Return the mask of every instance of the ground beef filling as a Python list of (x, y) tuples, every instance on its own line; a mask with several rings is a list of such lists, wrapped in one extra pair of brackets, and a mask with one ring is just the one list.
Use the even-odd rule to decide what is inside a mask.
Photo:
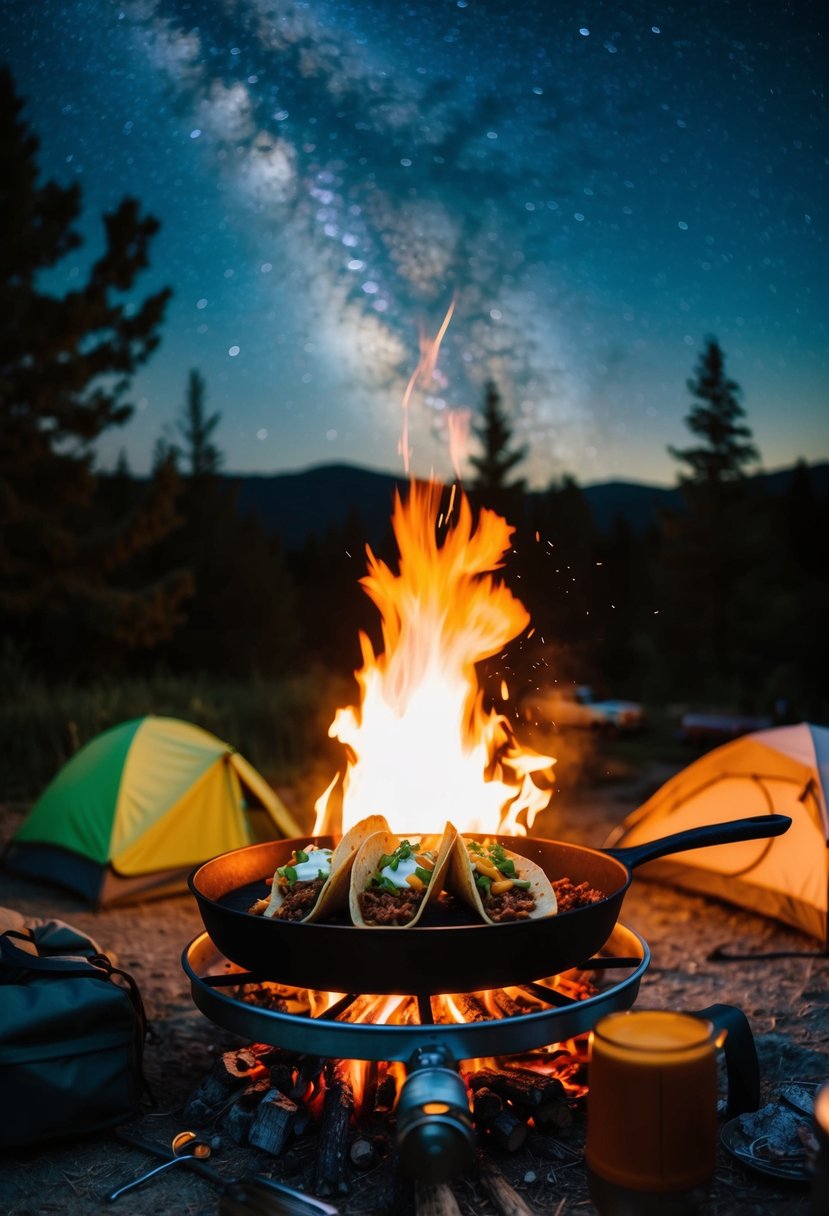
[(586, 881), (575, 885), (569, 877), (564, 877), (552, 882), (558, 905), (558, 912), (563, 912), (595, 903), (605, 898), (605, 893), (591, 887)]
[(531, 890), (513, 886), (508, 890), (484, 899), (484, 908), (489, 918), (494, 921), (501, 922), (520, 920), (529, 918), (536, 908), (536, 900)]
[(319, 877), (315, 879), (304, 881), (298, 881), (291, 887), (287, 888), (283, 902), (274, 914), (274, 919), (298, 921), (303, 919), (312, 911), (325, 880)]
[(394, 893), (381, 888), (376, 889), (368, 888), (359, 897), (361, 910), (365, 923), (373, 925), (404, 925), (409, 923), (417, 913), (420, 904), (426, 893), (426, 889), (417, 890), (413, 888), (401, 889)]

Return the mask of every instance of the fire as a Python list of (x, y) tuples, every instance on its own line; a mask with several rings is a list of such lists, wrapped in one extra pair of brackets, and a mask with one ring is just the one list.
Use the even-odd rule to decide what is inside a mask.
[[(368, 549), (368, 571), (361, 584), (381, 614), (383, 649), (376, 655), (369, 639), (361, 634), (362, 667), (356, 674), (361, 704), (338, 709), (328, 733), (344, 745), (349, 762), (340, 782), (339, 774), (316, 803), (315, 833), (341, 833), (370, 814), (384, 814), (393, 831), (403, 834), (441, 833), (447, 820), (467, 833), (526, 834), (549, 800), (554, 760), (518, 745), (506, 716), (486, 707), (476, 674), (476, 663), (498, 654), (530, 624), (527, 610), (494, 573), (502, 567), (513, 530), (497, 513), (483, 508), (476, 527), (467, 497), (460, 493), (443, 516), (440, 511), (442, 486), (411, 482), (406, 502), (397, 496), (391, 521), (400, 556), (397, 574)], [(341, 813), (330, 798), (336, 787), (341, 795)]]

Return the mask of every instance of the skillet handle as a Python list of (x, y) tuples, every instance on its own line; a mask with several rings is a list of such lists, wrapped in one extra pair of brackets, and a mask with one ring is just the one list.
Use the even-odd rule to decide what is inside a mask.
[(778, 814), (766, 814), (690, 829), (651, 841), (632, 846), (606, 849), (606, 853), (632, 869), (641, 864), (675, 853), (703, 847), (778, 836), (787, 831), (792, 822), (790, 817)]

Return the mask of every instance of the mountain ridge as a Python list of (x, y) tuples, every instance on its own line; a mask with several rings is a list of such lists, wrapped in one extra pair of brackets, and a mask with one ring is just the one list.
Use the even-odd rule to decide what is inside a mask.
[[(306, 470), (269, 474), (226, 474), (223, 479), (234, 488), (237, 508), (243, 516), (254, 515), (269, 534), (281, 536), (284, 546), (290, 550), (300, 547), (313, 536), (322, 537), (331, 526), (342, 526), (350, 512), (358, 513), (365, 529), (365, 539), (369, 544), (378, 545), (387, 532), (396, 488), (404, 491), (409, 479), (355, 465), (334, 463), (314, 466)], [(579, 486), (587, 499), (597, 528), (605, 533), (611, 530), (617, 517), (623, 519), (634, 532), (640, 535), (655, 523), (660, 509), (681, 507), (679, 488), (619, 479)], [(783, 493), (795, 472), (795, 466), (756, 474), (771, 495)], [(817, 497), (829, 496), (829, 462), (806, 464)], [(546, 491), (529, 491), (530, 495), (540, 496)]]

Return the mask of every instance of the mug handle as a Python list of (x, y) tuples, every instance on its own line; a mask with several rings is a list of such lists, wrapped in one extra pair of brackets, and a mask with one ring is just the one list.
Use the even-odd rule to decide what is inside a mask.
[(708, 1020), (718, 1029), (727, 1031), (724, 1046), (728, 1090), (725, 1117), (730, 1118), (747, 1111), (757, 1110), (760, 1104), (760, 1077), (759, 1064), (753, 1035), (749, 1022), (742, 1010), (728, 1004), (715, 1004), (704, 1009), (691, 1012), (693, 1016)]

